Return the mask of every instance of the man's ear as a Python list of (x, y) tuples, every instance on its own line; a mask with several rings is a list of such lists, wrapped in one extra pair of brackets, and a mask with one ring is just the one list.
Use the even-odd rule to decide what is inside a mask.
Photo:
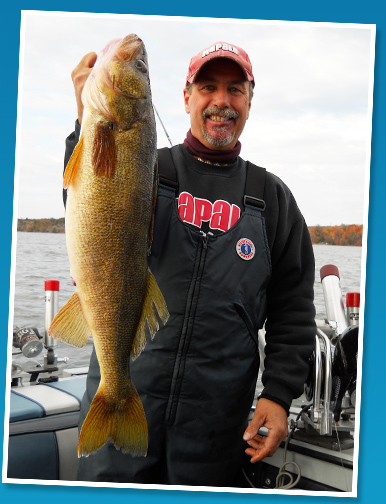
[(190, 106), (189, 102), (190, 98), (190, 94), (188, 90), (185, 88), (183, 91), (184, 95), (184, 99), (185, 109), (186, 113), (190, 114)]
[(248, 110), (247, 119), (249, 119), (249, 116), (252, 102), (250, 100), (249, 103)]

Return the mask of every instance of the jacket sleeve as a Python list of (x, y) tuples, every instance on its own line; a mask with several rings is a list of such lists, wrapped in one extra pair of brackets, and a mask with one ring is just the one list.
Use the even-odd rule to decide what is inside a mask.
[(309, 370), (309, 359), (314, 347), (316, 329), (313, 285), (315, 277), (315, 265), (312, 245), (307, 226), (290, 191), (285, 185), (281, 184), (273, 197), (275, 201), (274, 217), (275, 225), (271, 222), (269, 239), (271, 251), (272, 275), (267, 295), (266, 342), (264, 368), (262, 379), (264, 388), (261, 396), (281, 404), (288, 411), (293, 399), (302, 395)]
[[(77, 119), (75, 122), (75, 129), (66, 139), (65, 144), (64, 167), (64, 172), (74, 149), (79, 139), (80, 135), (80, 125)], [(64, 206), (66, 206), (67, 190), (63, 189), (63, 198)]]

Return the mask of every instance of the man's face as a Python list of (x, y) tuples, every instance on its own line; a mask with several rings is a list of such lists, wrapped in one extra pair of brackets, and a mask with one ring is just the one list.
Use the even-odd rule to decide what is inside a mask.
[(218, 58), (205, 65), (198, 75), (190, 90), (184, 89), (185, 110), (190, 116), (192, 134), (203, 144), (210, 149), (219, 150), (230, 149), (234, 147), (243, 130), (245, 123), (249, 116), (250, 102), (249, 85), (241, 68), (234, 62), (225, 58)]

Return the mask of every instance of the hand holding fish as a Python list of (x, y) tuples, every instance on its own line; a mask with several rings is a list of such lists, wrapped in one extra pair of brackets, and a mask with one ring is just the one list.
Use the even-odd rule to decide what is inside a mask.
[[(287, 413), (282, 406), (265, 398), (261, 398), (257, 403), (254, 415), (244, 434), (244, 438), (250, 447), (244, 451), (251, 456), (251, 463), (257, 462), (268, 456), (272, 456), (275, 452), (281, 443), (286, 437), (288, 433)], [(262, 426), (266, 427), (268, 431), (267, 437), (258, 435), (258, 431)]]
[(79, 63), (72, 72), (71, 75), (75, 91), (76, 100), (78, 113), (78, 118), (79, 124), (81, 124), (83, 113), (84, 106), (81, 98), (82, 90), (95, 63), (98, 55), (94, 52), (90, 52), (83, 57)]

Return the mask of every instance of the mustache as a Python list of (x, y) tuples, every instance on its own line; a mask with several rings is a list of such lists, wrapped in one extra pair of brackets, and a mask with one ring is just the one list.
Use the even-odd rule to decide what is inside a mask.
[(234, 119), (236, 120), (238, 118), (239, 114), (238, 112), (227, 108), (221, 109), (218, 107), (208, 107), (202, 112), (203, 119), (205, 119), (210, 116), (216, 115), (221, 117), (227, 120)]

